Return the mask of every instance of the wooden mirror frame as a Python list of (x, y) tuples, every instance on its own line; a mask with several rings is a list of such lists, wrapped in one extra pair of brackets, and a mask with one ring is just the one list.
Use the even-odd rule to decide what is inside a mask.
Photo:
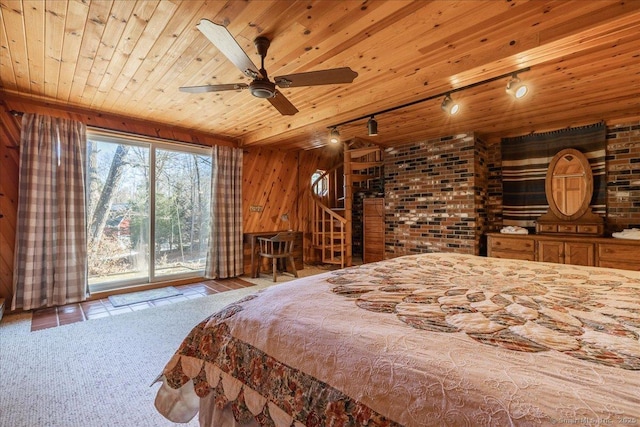
[[(543, 234), (583, 235), (598, 236), (604, 234), (604, 221), (602, 217), (592, 212), (590, 205), (594, 190), (593, 185), (593, 172), (586, 156), (581, 152), (575, 149), (563, 149), (552, 158), (547, 171), (545, 183), (545, 193), (549, 206), (548, 211), (536, 220), (536, 233)], [(584, 175), (585, 193), (582, 198), (580, 205), (576, 212), (568, 215), (560, 211), (553, 196), (553, 185), (552, 181), (558, 162), (567, 155), (575, 156), (584, 170)]]
[[(584, 154), (575, 149), (569, 148), (560, 151), (554, 156), (549, 165), (545, 181), (545, 192), (549, 208), (558, 218), (568, 221), (576, 220), (584, 215), (588, 211), (593, 194), (593, 176), (590, 164)], [(573, 156), (578, 160), (584, 172), (584, 179), (585, 193), (582, 198), (580, 206), (574, 213), (570, 214), (565, 213), (560, 210), (554, 197), (553, 186), (553, 177), (555, 176), (558, 163), (567, 156)]]

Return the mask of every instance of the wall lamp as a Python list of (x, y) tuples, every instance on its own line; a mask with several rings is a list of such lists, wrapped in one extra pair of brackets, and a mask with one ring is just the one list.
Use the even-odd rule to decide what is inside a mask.
[(452, 89), (447, 91), (383, 110), (370, 114), (342, 122), (328, 127), (330, 130), (330, 142), (337, 143), (340, 139), (337, 127), (349, 124), (366, 119), (368, 119), (367, 126), (369, 136), (374, 136), (378, 134), (377, 123), (374, 116), (391, 112), (438, 98), (445, 97), (440, 107), (450, 114), (456, 114), (459, 110), (459, 105), (452, 100), (451, 94), (506, 78), (510, 77), (507, 87), (507, 92), (511, 94), (510, 90), (512, 90), (515, 97), (522, 98), (527, 92), (526, 87), (517, 76), (518, 74), (529, 71), (531, 67), (527, 67), (516, 71), (507, 73), (461, 87)]

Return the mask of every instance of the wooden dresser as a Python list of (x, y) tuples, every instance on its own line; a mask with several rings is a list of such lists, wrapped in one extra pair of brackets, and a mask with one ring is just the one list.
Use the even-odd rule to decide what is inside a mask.
[(383, 260), (385, 251), (385, 234), (384, 199), (380, 198), (367, 198), (363, 200), (363, 262), (366, 263)]
[(533, 234), (527, 235), (492, 233), (487, 233), (487, 240), (488, 256), (492, 257), (540, 261), (547, 262), (615, 268), (640, 271), (640, 240), (621, 239), (602, 237)]

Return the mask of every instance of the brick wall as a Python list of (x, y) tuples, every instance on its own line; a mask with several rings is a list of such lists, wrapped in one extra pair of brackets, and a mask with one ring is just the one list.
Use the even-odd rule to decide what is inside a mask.
[(488, 176), (487, 199), (486, 212), (487, 210), (487, 232), (494, 232), (499, 231), (503, 224), (502, 207), (502, 189), (501, 148), (499, 143), (488, 144), (487, 151), (487, 170)]
[(475, 241), (474, 254), (486, 255), (486, 242), (485, 235), (488, 222), (488, 213), (487, 209), (488, 199), (489, 172), (488, 163), (488, 153), (487, 146), (483, 139), (476, 137), (474, 147), (474, 180), (472, 183), (474, 190), (474, 207), (475, 229), (474, 239)]
[(640, 122), (611, 126), (607, 130), (607, 153), (606, 157), (607, 169), (607, 216), (605, 220), (605, 232), (609, 233), (632, 227), (640, 228)]
[(475, 170), (486, 166), (487, 153), (482, 142), (472, 134), (445, 137), (387, 149), (384, 154), (386, 227), (385, 234), (385, 254), (387, 258), (414, 253), (439, 252), (479, 253), (481, 235), (478, 231), (483, 227), (483, 222), (478, 220), (479, 215), (486, 218), (486, 211), (481, 204), (486, 197), (487, 173)]

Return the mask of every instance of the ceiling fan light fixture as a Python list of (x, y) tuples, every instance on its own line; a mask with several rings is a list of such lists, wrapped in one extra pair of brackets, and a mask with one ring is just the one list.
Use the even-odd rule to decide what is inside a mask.
[(275, 84), (267, 80), (255, 79), (249, 86), (250, 91), (252, 95), (258, 98), (263, 98), (263, 99), (275, 97), (276, 91)]
[(329, 141), (334, 144), (336, 144), (340, 142), (340, 135), (336, 127), (333, 127), (330, 132), (329, 137)]
[(368, 131), (368, 136), (377, 136), (378, 134), (378, 126), (377, 122), (374, 117), (375, 116), (371, 116), (368, 121), (367, 125)]
[(451, 115), (455, 115), (459, 110), (460, 107), (459, 104), (452, 100), (452, 99), (449, 94), (447, 94), (444, 99), (441, 105), (442, 110)]
[(506, 92), (510, 95), (517, 99), (523, 98), (528, 92), (527, 86), (514, 74), (507, 83)]

